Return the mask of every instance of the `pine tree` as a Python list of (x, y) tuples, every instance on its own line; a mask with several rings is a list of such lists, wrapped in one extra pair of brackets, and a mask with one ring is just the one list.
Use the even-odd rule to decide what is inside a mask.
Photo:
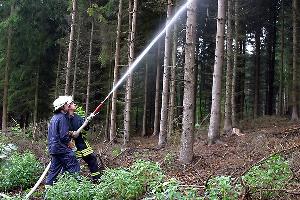
[[(122, 18), (122, 14), (123, 0), (119, 0), (119, 4), (118, 9), (119, 7), (118, 14), (117, 30), (116, 33), (116, 42), (114, 70), (113, 81), (113, 87), (115, 86), (118, 81), (119, 68), (120, 62), (120, 40), (121, 32)], [(115, 90), (112, 95), (111, 111), (110, 122), (110, 141), (113, 141), (116, 137), (116, 122), (117, 102), (117, 90)]]
[[(125, 147), (128, 144), (130, 135), (130, 125), (131, 121), (130, 118), (132, 95), (132, 85), (133, 79), (132, 74), (131, 72), (128, 76), (127, 80), (126, 89), (125, 100), (124, 119), (124, 138), (123, 143)], [(137, 5), (138, 1), (134, 0), (133, 4), (132, 19), (131, 24), (129, 24), (131, 27), (129, 45), (129, 58), (128, 65), (129, 67), (133, 63), (134, 57), (135, 41), (136, 27), (137, 9)]]
[(187, 8), (186, 37), (185, 56), (184, 79), (184, 88), (183, 109), (182, 132), (181, 141), (180, 154), (179, 158), (181, 162), (186, 163), (190, 163), (193, 158), (194, 131), (195, 121), (195, 101), (194, 103), (195, 95), (195, 54), (194, 54), (196, 42), (196, 11), (197, 5), (196, 0), (193, 0), (188, 2)]
[[(2, 118), (2, 132), (6, 134), (7, 132), (8, 105), (8, 96), (9, 78), (9, 73), (11, 66), (11, 59), (12, 43), (12, 39), (13, 29), (12, 24), (9, 24), (7, 36), (7, 41), (6, 58), (6, 62), (4, 76), (5, 76), (4, 81), (3, 103)], [(10, 17), (12, 17), (14, 13), (14, 2), (11, 2)]]
[(220, 121), (221, 93), (221, 86), (222, 72), (222, 68), (224, 57), (224, 43), (225, 21), (225, 0), (218, 0), (218, 8), (217, 29), (216, 42), (215, 59), (213, 79), (212, 95), (212, 99), (211, 114), (208, 135), (209, 144), (213, 144), (214, 143), (219, 139), (220, 135)]
[(68, 53), (68, 57), (66, 69), (66, 74), (65, 91), (65, 95), (68, 95), (69, 93), (70, 75), (70, 71), (72, 59), (73, 44), (74, 40), (75, 25), (76, 11), (76, 0), (72, 0), (72, 14), (71, 12), (72, 20), (70, 34), (69, 46)]
[[(168, 116), (168, 111), (169, 91), (169, 87), (170, 71), (170, 67), (171, 45), (171, 28), (170, 28), (166, 30), (165, 41), (164, 63), (163, 84), (162, 99), (160, 123), (160, 128), (158, 146), (161, 148), (165, 146), (167, 142), (167, 136)], [(173, 9), (173, 0), (168, 0), (167, 15), (167, 23), (170, 21)]]

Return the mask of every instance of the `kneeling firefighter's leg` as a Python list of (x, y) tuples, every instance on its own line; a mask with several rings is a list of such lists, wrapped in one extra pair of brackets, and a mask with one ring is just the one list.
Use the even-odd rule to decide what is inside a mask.
[(91, 173), (92, 179), (95, 180), (99, 179), (102, 173), (98, 166), (96, 155), (93, 153), (83, 157), (83, 160), (87, 163)]

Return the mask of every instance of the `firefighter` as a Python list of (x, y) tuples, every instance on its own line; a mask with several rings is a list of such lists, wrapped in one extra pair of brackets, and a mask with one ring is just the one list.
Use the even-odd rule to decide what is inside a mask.
[(45, 183), (46, 187), (52, 186), (58, 175), (62, 170), (68, 172), (72, 174), (79, 174), (80, 170), (80, 166), (78, 161), (76, 158), (74, 151), (75, 146), (72, 142), (69, 133), (69, 125), (67, 115), (69, 107), (72, 101), (72, 97), (68, 96), (60, 96), (53, 102), (54, 110), (54, 115), (51, 119), (48, 129), (48, 151), (51, 157), (51, 163), (48, 175)]
[[(82, 158), (87, 164), (90, 171), (93, 182), (97, 183), (101, 175), (102, 168), (100, 170), (98, 165), (97, 158), (92, 148), (88, 142), (86, 137), (89, 126), (86, 126), (82, 132), (75, 138), (74, 139), (77, 151), (76, 150), (76, 154), (77, 158)], [(71, 132), (74, 131), (78, 130), (84, 122), (84, 120), (82, 117), (75, 113), (76, 109), (76, 103), (72, 102), (69, 107), (69, 127)], [(102, 167), (102, 163), (101, 166)]]

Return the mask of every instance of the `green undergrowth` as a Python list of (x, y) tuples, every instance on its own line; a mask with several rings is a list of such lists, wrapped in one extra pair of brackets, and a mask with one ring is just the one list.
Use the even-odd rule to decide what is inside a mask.
[[(253, 166), (242, 178), (246, 185), (250, 188), (250, 192), (255, 196), (259, 196), (265, 198), (269, 198), (274, 197), (280, 195), (274, 190), (284, 189), (292, 176), (292, 172), (287, 161), (280, 155), (274, 155), (259, 165)], [(271, 190), (269, 191), (261, 191), (264, 189)]]
[[(44, 193), (34, 194), (37, 199), (43, 198), (53, 200), (106, 200), (110, 199), (121, 200), (121, 199), (128, 200), (142, 199), (147, 200), (207, 200), (235, 200), (239, 198), (245, 190), (239, 182), (234, 181), (233, 177), (227, 176), (219, 176), (213, 177), (207, 181), (206, 188), (201, 188), (184, 185), (174, 178), (167, 178), (159, 164), (154, 162), (138, 160), (127, 168), (122, 167), (118, 168), (105, 170), (98, 184), (93, 184), (89, 179), (68, 174), (61, 175), (56, 183)], [(0, 161), (0, 191), (6, 193), (13, 190), (22, 191), (25, 195), (38, 179), (42, 171), (41, 165), (32, 153), (28, 153), (18, 154), (13, 145), (4, 145), (0, 146), (0, 154), (5, 155)], [(247, 186), (250, 195), (254, 198), (262, 197), (266, 199), (275, 198), (280, 195), (275, 190), (284, 189), (293, 175), (287, 161), (281, 155), (275, 155), (254, 166), (241, 178), (243, 185)], [(171, 165), (174, 156), (168, 154), (164, 161), (165, 165)], [(17, 195), (12, 199), (22, 199), (22, 194)], [(271, 189), (268, 192), (261, 189)]]
[(32, 153), (28, 152), (21, 154), (15, 152), (6, 159), (0, 163), (0, 191), (9, 191), (18, 188), (24, 190), (32, 186), (37, 180), (42, 170), (42, 166), (36, 158)]
[(197, 192), (195, 189), (189, 188), (184, 189), (180, 188), (180, 183), (174, 179), (167, 180), (162, 170), (158, 164), (148, 161), (138, 160), (131, 166), (127, 168), (108, 169), (104, 173), (99, 184), (95, 185), (85, 178), (78, 182), (73, 176), (67, 174), (62, 176), (59, 180), (53, 187), (49, 188), (46, 195), (46, 199), (51, 199), (88, 200), (94, 200), (123, 199), (127, 200), (136, 199), (180, 199), (184, 200), (201, 198), (197, 196)]

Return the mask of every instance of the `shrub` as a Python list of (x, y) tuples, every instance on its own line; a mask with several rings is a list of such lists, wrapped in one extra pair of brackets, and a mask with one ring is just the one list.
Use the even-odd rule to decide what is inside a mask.
[(148, 188), (154, 187), (157, 183), (163, 180), (164, 176), (158, 164), (152, 163), (153, 162), (139, 160), (139, 161), (135, 162), (132, 166), (127, 169), (119, 168), (121, 169), (110, 169), (106, 171), (101, 178), (101, 181), (98, 187), (99, 188), (96, 195), (95, 199), (136, 199), (144, 194)]
[(205, 193), (205, 197), (209, 199), (213, 199), (216, 200), (220, 199), (225, 200), (233, 200), (238, 199), (239, 194), (241, 193), (242, 187), (240, 184), (234, 185), (232, 185), (232, 178), (229, 176), (218, 176), (209, 180), (207, 186)]
[(17, 153), (12, 154), (0, 168), (0, 190), (5, 191), (10, 190), (21, 187), (22, 189), (26, 189), (36, 182), (42, 169), (41, 165), (38, 160), (37, 160), (33, 154), (27, 152), (21, 155)]
[(54, 184), (53, 186), (48, 189), (47, 190), (46, 199), (53, 200), (61, 200), (65, 199), (72, 200), (92, 200), (95, 195), (96, 190), (95, 187), (90, 181), (83, 177), (78, 182), (78, 178), (77, 178), (70, 174), (66, 173), (60, 177), (59, 181)]
[(158, 164), (152, 162), (139, 160), (134, 163), (131, 167), (127, 168), (109, 169), (105, 171), (101, 178), (99, 185), (93, 185), (91, 182), (84, 178), (79, 182), (72, 176), (67, 174), (62, 176), (57, 183), (55, 183), (53, 187), (49, 188), (46, 195), (46, 199), (60, 200), (64, 199), (73, 200), (105, 200), (114, 199), (118, 200), (120, 199), (125, 200), (140, 199), (146, 195), (150, 197), (144, 199), (170, 199), (193, 200), (200, 199), (197, 195), (197, 190), (193, 189), (182, 190), (178, 182), (174, 179), (169, 180), (168, 182), (164, 182), (165, 177), (161, 169)]
[[(279, 155), (274, 155), (259, 165), (257, 165), (251, 168), (242, 178), (246, 185), (250, 187), (250, 191), (254, 193), (255, 193), (261, 189), (283, 189), (292, 175), (291, 169), (289, 167), (288, 161), (287, 161), (282, 157)], [(264, 198), (268, 198), (275, 195), (277, 194), (274, 192), (264, 191), (262, 194)]]

